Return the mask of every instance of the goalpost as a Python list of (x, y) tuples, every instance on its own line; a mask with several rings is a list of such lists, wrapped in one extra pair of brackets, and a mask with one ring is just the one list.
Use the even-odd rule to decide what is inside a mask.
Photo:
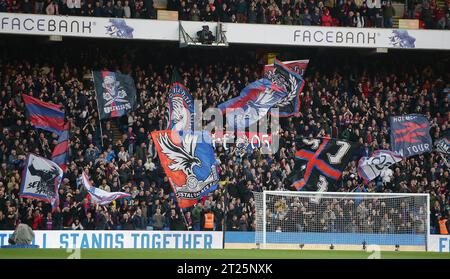
[(265, 192), (254, 193), (256, 204), (256, 231), (255, 240), (257, 248), (270, 249), (317, 249), (360, 250), (370, 249), (412, 251), (426, 251), (428, 242), (430, 219), (429, 213), (430, 203), (429, 194), (385, 193), (328, 192), (263, 191)]

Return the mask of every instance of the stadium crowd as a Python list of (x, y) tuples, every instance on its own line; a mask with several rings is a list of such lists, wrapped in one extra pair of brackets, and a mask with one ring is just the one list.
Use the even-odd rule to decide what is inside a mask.
[(310, 198), (289, 196), (285, 197), (276, 196), (268, 198), (266, 215), (267, 231), (272, 232), (332, 232), (360, 233), (403, 234), (423, 234), (427, 231), (425, 227), (427, 222), (426, 205), (423, 199), (421, 201), (410, 198), (385, 199), (377, 198), (346, 197), (345, 199), (338, 199), (331, 197), (323, 198), (319, 200)]
[[(401, 14), (397, 14), (390, 1), (374, 0), (338, 0), (334, 1), (310, 0), (211, 0), (167, 0), (167, 9), (178, 12), (179, 20), (205, 21), (297, 25), (330, 26), (393, 28), (393, 19), (396, 15), (401, 18), (416, 19), (420, 21), (420, 27), (430, 29), (450, 29), (449, 1), (447, 0), (443, 8), (439, 7), (434, 0), (405, 0), (405, 11)], [(0, 0), (0, 12), (30, 13), (56, 15), (70, 15), (127, 18), (148, 18), (155, 19), (158, 13), (153, 0), (25, 0), (21, 1), (15, 0)]]
[[(2, 48), (0, 55), (0, 199), (0, 230), (11, 229), (19, 222), (27, 223), (34, 229), (54, 230), (59, 229), (141, 229), (204, 230), (204, 215), (210, 213), (214, 214), (214, 230), (222, 230), (226, 218), (226, 229), (234, 231), (255, 231), (255, 208), (254, 191), (289, 189), (288, 177), (294, 167), (295, 138), (299, 136), (310, 137), (329, 136), (362, 143), (358, 156), (366, 156), (376, 149), (389, 149), (389, 116), (417, 112), (426, 115), (432, 124), (431, 136), (434, 140), (440, 138), (449, 125), (448, 97), (444, 91), (449, 85), (448, 59), (433, 59), (432, 54), (416, 55), (414, 60), (399, 54), (373, 57), (369, 63), (362, 57), (331, 52), (304, 58), (312, 58), (305, 75), (306, 84), (303, 90), (301, 116), (281, 119), (280, 151), (272, 155), (263, 155), (257, 150), (241, 157), (220, 146), (216, 149), (220, 179), (219, 187), (196, 206), (186, 209), (184, 216), (177, 207), (173, 193), (159, 163), (150, 132), (164, 129), (167, 104), (165, 99), (170, 85), (172, 68), (176, 66), (195, 99), (202, 100), (204, 110), (238, 95), (241, 89), (261, 76), (262, 64), (256, 60), (253, 52), (230, 50), (226, 53), (208, 52), (171, 52), (169, 48), (157, 47), (150, 49), (129, 45), (126, 50), (111, 44), (101, 47), (72, 45), (69, 41), (65, 47), (50, 45), (28, 47), (26, 43)], [(28, 121), (20, 92), (63, 106), (70, 125), (70, 154), (68, 168), (59, 191), (60, 202), (56, 211), (52, 213), (50, 205), (37, 200), (19, 198), (22, 167), (29, 151), (49, 159), (56, 140), (56, 135), (33, 128)], [(439, 233), (438, 221), (450, 214), (449, 171), (438, 153), (433, 152), (405, 159), (391, 168), (393, 172), (365, 186), (369, 192), (431, 193), (431, 231)], [(102, 134), (100, 129), (91, 73), (91, 69), (108, 69), (132, 74), (138, 91), (138, 109), (127, 116), (103, 121)], [(118, 200), (107, 206), (94, 205), (88, 200), (79, 180), (83, 170), (91, 176), (95, 186), (107, 191), (123, 191), (131, 194), (132, 198)], [(349, 163), (334, 191), (352, 191), (363, 184), (356, 171), (357, 157)], [(333, 205), (334, 215), (339, 216), (339, 207)]]

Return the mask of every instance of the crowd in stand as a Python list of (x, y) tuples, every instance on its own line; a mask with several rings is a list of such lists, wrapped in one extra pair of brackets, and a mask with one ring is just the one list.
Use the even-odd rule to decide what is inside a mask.
[[(413, 19), (418, 19), (420, 23), (420, 28), (435, 29), (450, 29), (449, 1), (447, 0), (444, 7), (440, 7), (436, 4), (436, 0), (406, 0), (404, 11), (398, 14), (390, 1), (378, 0), (339, 0), (333, 1), (323, 0), (167, 0), (167, 9), (178, 12), (179, 20), (232, 22), (239, 23), (248, 23), (300, 25), (393, 28), (393, 17)], [(127, 18), (156, 18), (158, 5), (152, 0), (14, 0), (0, 0), (0, 12), (30, 13), (56, 15), (70, 15)]]
[[(360, 57), (348, 54), (342, 55), (332, 52), (304, 58), (312, 58), (305, 76), (306, 84), (303, 90), (300, 117), (281, 118), (280, 149), (276, 154), (264, 155), (257, 150), (241, 157), (218, 145), (215, 156), (219, 161), (220, 186), (195, 206), (180, 212), (168, 181), (162, 170), (150, 135), (151, 131), (165, 129), (166, 97), (170, 85), (172, 68), (176, 66), (194, 98), (202, 101), (204, 110), (238, 95), (241, 89), (261, 76), (261, 65), (255, 58), (253, 52), (226, 50), (226, 53), (208, 52), (175, 52), (165, 48), (117, 47), (111, 45), (95, 48), (68, 43), (64, 47), (48, 45), (31, 49), (25, 43), (4, 47), (0, 57), (0, 229), (13, 229), (18, 222), (28, 223), (33, 229), (171, 229), (204, 229), (204, 214), (213, 212), (215, 230), (222, 230), (224, 222), (227, 230), (250, 231), (255, 229), (255, 206), (254, 191), (289, 189), (288, 177), (294, 168), (295, 138), (328, 136), (361, 143), (360, 157), (379, 149), (389, 149), (389, 116), (416, 113), (425, 114), (433, 127), (430, 133), (433, 140), (440, 138), (449, 125), (449, 100), (444, 89), (449, 87), (448, 59), (434, 58), (430, 54), (418, 55), (411, 59), (397, 53), (379, 57)], [(52, 214), (50, 205), (41, 201), (19, 198), (19, 191), (24, 160), (29, 152), (49, 158), (56, 141), (56, 135), (33, 128), (27, 118), (21, 92), (63, 106), (70, 125), (70, 154), (68, 168), (59, 191), (60, 201), (58, 208)], [(431, 193), (431, 224), (433, 232), (439, 232), (438, 221), (449, 214), (449, 170), (438, 153), (432, 152), (405, 159), (391, 168), (393, 173), (366, 185), (368, 192)], [(91, 69), (107, 69), (132, 74), (138, 93), (138, 109), (124, 117), (104, 120), (101, 133), (92, 81)], [(123, 191), (131, 194), (132, 198), (118, 200), (107, 206), (94, 205), (88, 200), (79, 180), (83, 170), (91, 176), (95, 186), (107, 191)], [(350, 162), (335, 190), (340, 191), (354, 191), (363, 181), (358, 177), (355, 160)]]
[(334, 197), (323, 198), (319, 200), (310, 198), (289, 196), (285, 197), (270, 197), (267, 206), (266, 216), (267, 224), (267, 231), (272, 232), (291, 232), (344, 233), (369, 233), (392, 234), (425, 234), (427, 217), (426, 208), (426, 199), (404, 198), (391, 198), (387, 199), (377, 198), (346, 197), (342, 199)]

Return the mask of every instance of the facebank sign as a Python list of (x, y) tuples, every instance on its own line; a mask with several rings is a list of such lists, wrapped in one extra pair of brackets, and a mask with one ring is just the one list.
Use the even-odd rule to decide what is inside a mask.
[(38, 35), (53, 35), (101, 38), (134, 39), (161, 40), (172, 40), (174, 36), (169, 31), (173, 31), (177, 30), (177, 22), (151, 20), (129, 19), (86, 17), (60, 16), (7, 13), (0, 13), (0, 33)]
[(230, 43), (271, 44), (276, 45), (340, 47), (374, 48), (431, 49), (450, 49), (450, 31), (440, 30), (406, 30), (400, 29), (366, 28), (332, 27), (312, 26), (261, 25), (251, 24), (227, 24), (227, 38)]
[[(450, 30), (415, 30), (371, 28), (326, 27), (318, 26), (298, 26), (257, 24), (222, 23), (229, 44), (287, 45), (296, 46), (331, 47), (379, 48), (404, 49), (433, 49), (450, 50)], [(211, 30), (216, 30), (217, 22), (172, 21), (162, 20), (130, 19), (87, 17), (57, 16), (9, 13), (0, 13), (0, 33), (35, 35), (53, 35), (101, 38), (176, 41), (180, 40), (179, 32), (180, 24), (189, 35), (195, 37), (197, 31), (202, 29), (203, 25), (207, 24)]]
[[(33, 244), (37, 245), (41, 248), (85, 249), (90, 248), (132, 248), (165, 249), (169, 248), (178, 249), (222, 249), (222, 232), (184, 231), (34, 231), (35, 235), (35, 240)], [(0, 231), (0, 246), (8, 245), (8, 239), (14, 231)]]

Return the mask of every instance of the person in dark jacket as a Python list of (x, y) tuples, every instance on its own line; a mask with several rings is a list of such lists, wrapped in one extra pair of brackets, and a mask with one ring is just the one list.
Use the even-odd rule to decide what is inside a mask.
[(86, 214), (86, 218), (84, 219), (83, 226), (85, 230), (95, 230), (95, 221), (93, 217), (91, 212), (87, 212)]
[(304, 25), (308, 26), (312, 25), (312, 18), (310, 13), (309, 15), (309, 11), (310, 10), (306, 9), (305, 8), (304, 13), (302, 16), (302, 25)]
[(122, 230), (134, 230), (135, 228), (135, 227), (131, 219), (130, 218), (128, 213), (124, 213), (121, 222)]

